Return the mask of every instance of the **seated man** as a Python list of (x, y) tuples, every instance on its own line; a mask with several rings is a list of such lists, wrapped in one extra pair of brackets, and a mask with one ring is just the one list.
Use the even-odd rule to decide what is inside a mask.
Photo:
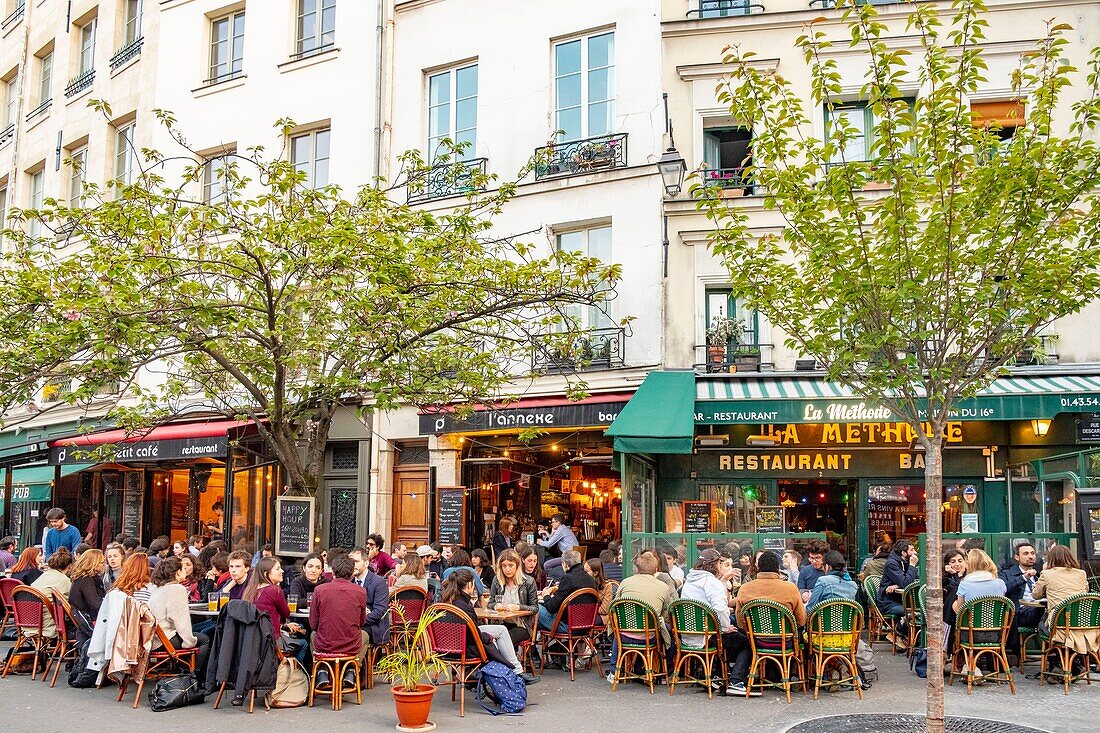
[(366, 593), (367, 615), (363, 628), (369, 634), (371, 643), (380, 647), (389, 641), (391, 619), (389, 604), (389, 589), (387, 581), (370, 569), (369, 562), (369, 549), (359, 548), (351, 551), (349, 555), (355, 562), (355, 573), (352, 581), (363, 587)]
[(623, 572), (617, 552), (607, 548), (600, 553), (599, 558), (603, 566), (604, 573), (607, 580), (621, 581), (623, 578)]
[(814, 539), (810, 542), (807, 549), (808, 563), (800, 569), (797, 584), (799, 590), (804, 603), (808, 602), (811, 593), (817, 580), (824, 574), (823, 562), (824, 554), (828, 551), (828, 547), (823, 541)]
[(1006, 597), (1013, 602), (1015, 609), (1012, 630), (1008, 638), (1007, 648), (1019, 654), (1019, 638), (1018, 631), (1019, 627), (1037, 629), (1043, 618), (1044, 608), (1021, 604), (1035, 602), (1033, 591), (1042, 569), (1041, 564), (1037, 562), (1037, 553), (1035, 547), (1029, 542), (1022, 542), (1016, 547), (1012, 562), (1000, 569), (999, 575), (1006, 585)]
[(817, 579), (808, 601), (805, 607), (811, 608), (821, 602), (838, 599), (855, 600), (857, 593), (857, 584), (850, 577), (846, 570), (846, 560), (840, 552), (835, 550), (830, 550), (824, 555), (823, 564), (824, 574)]
[[(330, 562), (334, 577), (334, 581), (316, 586), (309, 610), (309, 622), (313, 632), (310, 643), (313, 653), (347, 655), (358, 655), (362, 666), (370, 641), (369, 633), (362, 628), (366, 622), (367, 597), (363, 588), (352, 581), (357, 561), (345, 553), (332, 558)], [(318, 673), (317, 685), (324, 686), (331, 683), (327, 670), (321, 669)], [(347, 688), (356, 685), (354, 670), (350, 669), (344, 676), (343, 683)]]
[(757, 578), (741, 586), (736, 599), (736, 615), (738, 627), (747, 631), (747, 625), (743, 610), (744, 605), (749, 601), (761, 599), (779, 602), (791, 610), (794, 615), (798, 628), (805, 626), (807, 619), (806, 609), (799, 590), (791, 584), (785, 575), (780, 573), (780, 559), (774, 552), (768, 551), (761, 555), (758, 564)]
[[(657, 615), (657, 619), (666, 650), (670, 650), (671, 640), (666, 622), (669, 606), (675, 598), (665, 582), (657, 578), (658, 560), (651, 553), (642, 553), (634, 560), (635, 574), (623, 580), (618, 590), (616, 600), (626, 599), (642, 602), (654, 610)], [(613, 643), (611, 660), (614, 667), (618, 656), (617, 644)], [(641, 634), (624, 632), (623, 635), (632, 638), (643, 638)]]
[[(568, 551), (573, 550), (579, 543), (571, 528), (565, 524), (565, 516), (559, 513), (551, 518), (552, 533), (547, 534), (545, 530), (540, 530), (541, 538), (536, 542), (547, 550), (548, 558), (543, 564), (544, 569), (550, 577), (556, 580), (561, 580), (563, 572), (563, 556)], [(560, 553), (562, 557), (550, 557), (550, 555)]]
[[(555, 617), (566, 598), (578, 590), (586, 588), (596, 590), (596, 580), (586, 572), (579, 553), (572, 549), (563, 553), (561, 560), (564, 576), (559, 585), (546, 588), (549, 595), (539, 607), (538, 618), (538, 627), (550, 631)], [(564, 620), (558, 629), (558, 633), (564, 633), (566, 629)]]
[(228, 554), (228, 565), (229, 579), (218, 589), (224, 593), (228, 592), (230, 599), (240, 599), (248, 583), (251, 564), (251, 556), (246, 552), (238, 550)]

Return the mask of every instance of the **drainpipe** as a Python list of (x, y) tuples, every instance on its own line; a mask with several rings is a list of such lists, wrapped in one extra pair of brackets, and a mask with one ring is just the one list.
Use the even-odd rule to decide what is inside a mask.
[(381, 153), (382, 131), (382, 107), (383, 93), (382, 95), (384, 48), (384, 28), (386, 0), (378, 0), (378, 6), (376, 32), (376, 41), (377, 51), (375, 81), (375, 92), (376, 110), (375, 114), (373, 174), (376, 180), (375, 185), (377, 186), (377, 179), (381, 173)]

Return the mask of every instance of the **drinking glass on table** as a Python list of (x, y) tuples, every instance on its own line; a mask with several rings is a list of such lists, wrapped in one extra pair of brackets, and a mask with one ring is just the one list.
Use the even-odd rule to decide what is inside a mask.
[(227, 604), (230, 599), (229, 594), (225, 593), (221, 593), (219, 597), (219, 608), (223, 608)]
[(207, 600), (207, 611), (212, 612), (219, 610), (219, 602), (220, 594), (216, 592), (208, 593)]
[(298, 608), (298, 594), (288, 594), (286, 598), (289, 610), (292, 614), (297, 612)]
[(480, 597), (481, 608), (486, 610), (489, 606), (490, 596), (490, 592), (483, 592)]

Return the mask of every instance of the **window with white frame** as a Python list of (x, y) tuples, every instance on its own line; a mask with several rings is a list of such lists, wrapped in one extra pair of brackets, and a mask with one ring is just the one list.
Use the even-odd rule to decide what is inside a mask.
[[(842, 125), (850, 130), (842, 148), (838, 148), (831, 157), (830, 164), (834, 165), (846, 162), (864, 162), (872, 159), (872, 151), (875, 146), (875, 129), (880, 120), (874, 113), (871, 107), (864, 102), (854, 102), (849, 104), (838, 105), (830, 109), (825, 107), (825, 122), (826, 142), (830, 138), (832, 129)], [(911, 110), (914, 104), (914, 99), (905, 99)]]
[[(595, 258), (605, 263), (612, 263), (612, 226), (600, 226), (583, 229), (561, 232), (556, 235), (557, 250), (563, 252), (575, 252), (588, 257)], [(591, 330), (609, 328), (614, 325), (611, 319), (604, 311), (608, 305), (604, 303), (598, 306), (569, 306), (567, 311), (577, 322), (582, 330)]]
[(708, 287), (705, 292), (706, 296), (706, 311), (705, 315), (707, 328), (713, 325), (716, 319), (739, 319), (743, 321), (744, 327), (740, 335), (731, 338), (726, 348), (731, 348), (739, 344), (753, 346), (759, 345), (759, 317), (756, 311), (746, 308), (733, 294), (729, 287)]
[(116, 131), (115, 162), (115, 179), (119, 184), (128, 185), (133, 183), (136, 167), (136, 151), (134, 147), (136, 124), (132, 122), (121, 127)]
[(561, 133), (564, 140), (576, 140), (610, 134), (614, 128), (614, 32), (609, 32), (559, 43), (554, 46), (555, 96), (555, 129)]
[(335, 32), (336, 0), (298, 0), (298, 11), (296, 55), (301, 56), (324, 51), (334, 46)]
[(93, 18), (80, 28), (79, 34), (78, 75), (88, 73), (94, 69), (94, 61), (97, 19)]
[(242, 10), (212, 21), (211, 32), (210, 66), (208, 82), (213, 83), (227, 80), (238, 77), (243, 72), (243, 61), (245, 22), (245, 12)]
[(16, 119), (18, 103), (18, 73), (14, 72), (9, 78), (4, 81), (4, 100), (3, 123), (2, 127), (5, 128), (15, 123)]
[(124, 0), (125, 5), (124, 12), (124, 24), (123, 45), (128, 45), (135, 42), (142, 37), (141, 29), (143, 5), (143, 0)]
[(320, 188), (329, 184), (330, 129), (326, 128), (292, 136), (291, 141), (291, 162), (296, 170), (306, 173), (306, 185), (313, 188)]
[(39, 107), (52, 99), (52, 81), (53, 55), (52, 51), (42, 56), (38, 57), (39, 77), (38, 103)]
[(453, 144), (465, 146), (457, 157), (461, 160), (468, 160), (475, 157), (477, 120), (478, 86), (478, 66), (474, 64), (431, 75), (428, 84), (428, 122), (429, 136), (427, 153), (430, 160), (447, 151), (440, 149), (443, 139), (449, 139)]
[(227, 195), (227, 169), (232, 153), (227, 153), (222, 155), (210, 157), (205, 162), (203, 180), (203, 201), (208, 204), (216, 205), (224, 201)]
[(78, 208), (82, 205), (83, 195), (83, 188), (86, 181), (87, 167), (87, 146), (72, 150), (70, 154), (69, 183), (68, 198), (70, 207)]
[[(29, 174), (28, 188), (29, 190), (27, 208), (35, 210), (41, 209), (44, 199), (45, 170), (44, 166)], [(35, 238), (41, 234), (41, 220), (36, 216), (28, 218), (28, 233)]]

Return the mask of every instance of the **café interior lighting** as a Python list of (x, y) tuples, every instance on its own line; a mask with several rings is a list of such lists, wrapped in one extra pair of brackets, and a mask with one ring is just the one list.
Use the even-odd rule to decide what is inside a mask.
[(1040, 438), (1044, 437), (1048, 434), (1052, 420), (1046, 419), (1035, 419), (1031, 421), (1032, 427), (1035, 437)]
[(746, 438), (746, 445), (749, 446), (772, 447), (779, 445), (780, 440), (777, 436), (767, 435), (751, 435)]
[(729, 436), (722, 434), (714, 434), (712, 435), (703, 435), (696, 437), (695, 442), (698, 447), (726, 447), (729, 443)]

